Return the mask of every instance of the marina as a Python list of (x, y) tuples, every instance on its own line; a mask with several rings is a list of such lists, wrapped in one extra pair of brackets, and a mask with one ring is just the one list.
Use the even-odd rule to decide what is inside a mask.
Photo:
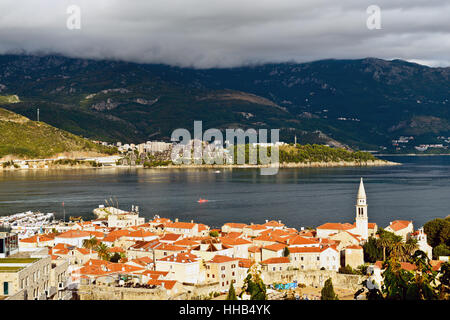
[(28, 212), (17, 213), (12, 215), (0, 217), (0, 228), (10, 229), (11, 232), (18, 234), (19, 239), (26, 238), (34, 235), (38, 233), (42, 233), (49, 229), (53, 228), (60, 223), (55, 220), (54, 213), (46, 213), (27, 211)]

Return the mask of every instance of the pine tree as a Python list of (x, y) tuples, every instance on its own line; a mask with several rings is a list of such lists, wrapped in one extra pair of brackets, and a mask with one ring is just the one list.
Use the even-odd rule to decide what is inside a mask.
[(335, 294), (331, 278), (328, 278), (325, 283), (324, 286), (321, 291), (321, 300), (339, 300), (337, 295)]
[(237, 298), (233, 284), (232, 282), (230, 285), (230, 286), (226, 300), (237, 300)]

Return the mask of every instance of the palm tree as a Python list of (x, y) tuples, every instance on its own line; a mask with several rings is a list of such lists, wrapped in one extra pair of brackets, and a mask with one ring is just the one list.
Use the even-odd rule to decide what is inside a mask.
[(108, 246), (107, 246), (103, 243), (101, 243), (96, 247), (97, 253), (100, 259), (105, 260), (109, 260), (109, 256), (110, 254)]
[(92, 250), (93, 249), (98, 245), (99, 241), (95, 237), (91, 237), (93, 238), (83, 240), (83, 246), (84, 248)]
[(406, 253), (410, 254), (408, 255), (413, 255), (419, 248), (417, 239), (411, 238), (409, 238), (406, 242), (404, 246)]
[(386, 248), (390, 248), (392, 244), (392, 240), (386, 237), (381, 237), (378, 242), (379, 246), (381, 246), (383, 249), (383, 261), (386, 261)]

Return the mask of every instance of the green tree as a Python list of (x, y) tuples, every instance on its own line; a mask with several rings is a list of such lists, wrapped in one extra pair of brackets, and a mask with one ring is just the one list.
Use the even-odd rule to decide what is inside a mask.
[(424, 231), (427, 235), (427, 240), (429, 244), (433, 247), (437, 246), (443, 242), (442, 240), (446, 241), (450, 241), (447, 239), (442, 239), (441, 237), (441, 233), (444, 229), (446, 234), (448, 232), (447, 227), (450, 223), (449, 219), (442, 219), (438, 218), (427, 222), (424, 226)]
[(233, 284), (233, 282), (231, 282), (230, 286), (226, 300), (237, 300), (237, 298)]
[(435, 259), (438, 259), (440, 255), (441, 256), (449, 256), (450, 254), (450, 247), (445, 244), (442, 243), (435, 247), (434, 247), (432, 252)]
[(96, 237), (91, 237), (93, 238), (83, 240), (83, 247), (90, 250), (94, 249), (98, 246), (99, 242), (97, 238), (96, 240)]
[(331, 278), (328, 278), (325, 282), (324, 286), (321, 291), (321, 300), (339, 300), (337, 295), (335, 294)]
[(98, 255), (100, 259), (108, 261), (110, 256), (109, 248), (103, 243), (101, 243), (97, 245), (96, 250)]
[(378, 246), (378, 242), (376, 238), (372, 237), (371, 237), (364, 243), (363, 247), (364, 257), (364, 261), (373, 263), (379, 260), (383, 260), (383, 253), (382, 249)]
[(438, 288), (439, 295), (439, 299), (444, 300), (450, 300), (450, 263), (446, 262), (441, 265), (440, 271), (440, 275), (438, 279), (439, 283)]
[(116, 263), (119, 262), (122, 257), (120, 254), (121, 253), (116, 252), (111, 256), (109, 257), (109, 261), (112, 262)]
[(218, 231), (214, 230), (212, 232), (211, 230), (209, 234), (211, 237), (215, 237), (215, 238), (219, 236), (219, 235)]
[(256, 264), (254, 264), (248, 269), (248, 274), (244, 281), (242, 289), (241, 296), (245, 293), (249, 294), (251, 300), (267, 300), (266, 287), (263, 281), (257, 268)]
[(339, 273), (344, 274), (354, 274), (356, 273), (351, 266), (347, 265), (344, 267), (340, 267), (338, 271)]

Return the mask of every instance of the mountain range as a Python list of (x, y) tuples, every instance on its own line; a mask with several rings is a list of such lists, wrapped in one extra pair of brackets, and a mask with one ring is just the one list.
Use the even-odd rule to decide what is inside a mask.
[(293, 142), (295, 134), (299, 143), (323, 143), (357, 149), (380, 150), (384, 147), (391, 148), (391, 141), (403, 135), (414, 136), (416, 143), (436, 143), (439, 136), (450, 136), (449, 96), (450, 92), (450, 68), (434, 68), (399, 60), (388, 61), (374, 58), (354, 60), (324, 60), (307, 63), (291, 63), (256, 65), (225, 69), (198, 69), (115, 61), (76, 59), (53, 55), (38, 56), (20, 55), (0, 55), (0, 103), (2, 107), (34, 120), (39, 107), (40, 120), (71, 133), (89, 138), (113, 142), (117, 141), (138, 143), (149, 140), (169, 140), (172, 131), (177, 128), (192, 129), (194, 120), (203, 120), (203, 130), (210, 128), (279, 128), (281, 141)]

